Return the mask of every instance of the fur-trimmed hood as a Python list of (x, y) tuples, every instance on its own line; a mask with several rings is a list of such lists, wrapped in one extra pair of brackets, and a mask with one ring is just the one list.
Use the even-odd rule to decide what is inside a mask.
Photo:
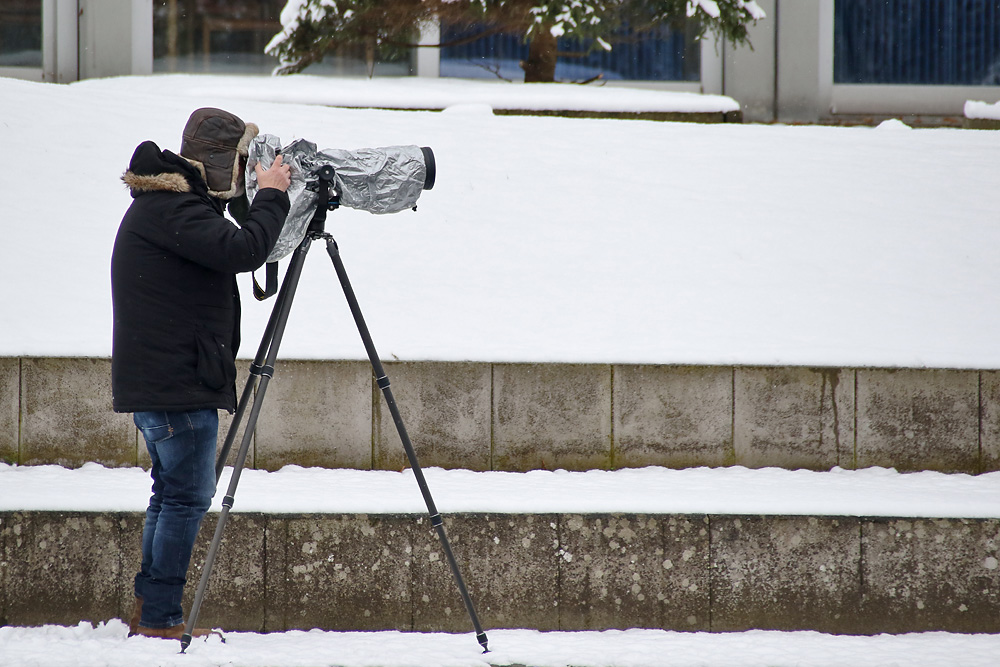
[(140, 175), (130, 171), (126, 171), (121, 178), (133, 193), (157, 191), (175, 192), (182, 193), (191, 191), (191, 187), (182, 175), (174, 173), (163, 173), (151, 175)]
[(120, 178), (129, 188), (133, 197), (144, 192), (169, 192), (186, 193), (200, 189), (207, 192), (203, 179), (196, 168), (183, 158), (167, 150), (161, 150), (153, 141), (146, 141), (139, 145), (134, 152), (127, 171)]

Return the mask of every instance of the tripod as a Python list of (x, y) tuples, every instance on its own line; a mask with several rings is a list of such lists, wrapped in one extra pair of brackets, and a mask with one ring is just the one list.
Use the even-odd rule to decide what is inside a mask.
[(293, 254), (255, 358), (250, 368), (251, 375), (242, 391), (236, 412), (216, 464), (216, 478), (218, 482), (249, 402), (252, 387), (257, 380), (257, 393), (252, 406), (213, 538), (207, 553), (205, 564), (181, 642), (181, 654), (190, 646), (193, 632), (239, 481), (248, 454), (250, 441), (269, 382), (274, 373), (274, 365), (307, 252), (314, 240), (324, 239), (330, 256), (367, 352), (378, 386), (382, 391), (436, 532), (475, 630), (477, 640), (488, 653), (488, 638), (482, 628), (448, 540), (441, 515), (437, 510), (391, 391), (389, 380), (380, 361), (341, 259), (336, 241), (325, 230), (326, 213), (339, 207), (339, 199), (334, 190), (334, 169), (327, 165), (314, 172), (318, 179), (315, 185), (318, 196), (317, 207), (304, 238)]

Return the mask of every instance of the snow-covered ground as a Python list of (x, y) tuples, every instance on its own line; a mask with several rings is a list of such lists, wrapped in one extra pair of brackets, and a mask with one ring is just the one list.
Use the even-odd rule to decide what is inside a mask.
[[(0, 220), (8, 252), (0, 265), (1, 355), (110, 355), (109, 255), (118, 223), (130, 199), (118, 179), (137, 143), (149, 138), (175, 151), (186, 116), (197, 106), (225, 107), (287, 142), (304, 136), (326, 149), (411, 144), (433, 146), (438, 159), (438, 185), (422, 196), (418, 212), (382, 217), (341, 209), (329, 221), (382, 356), (402, 359), (1000, 368), (1000, 312), (993, 300), (1000, 278), (995, 188), (998, 133), (942, 129), (910, 130), (897, 121), (874, 128), (739, 126), (493, 116), (490, 107), (726, 111), (732, 100), (604, 88), (447, 81), (175, 76), (113, 79), (58, 86), (0, 79), (0, 182), (5, 196)], [(652, 631), (593, 633), (490, 632), (493, 653), (482, 657), (472, 636), (386, 633), (232, 633), (227, 644), (198, 643), (180, 657), (175, 643), (125, 637), (125, 628), (116, 622), (96, 627), (0, 628), (0, 665), (472, 665), (521, 663), (531, 665), (995, 665), (1000, 638), (933, 633), (892, 637), (834, 637), (811, 633), (683, 634)], [(822, 472), (729, 470), (501, 473), (428, 470), (428, 481), (442, 511), (617, 511), (999, 517), (1000, 478), (875, 470)], [(277, 473), (245, 471), (236, 510), (423, 512), (411, 474), (287, 469)], [(79, 469), (0, 467), (0, 509), (141, 510), (149, 488), (145, 472), (89, 466)], [(366, 358), (327, 258), (309, 260), (281, 351), (284, 358)], [(271, 306), (245, 299), (243, 339), (250, 348), (260, 337)], [(446, 109), (442, 113), (333, 108), (316, 104)]]
[(1000, 652), (1000, 636), (929, 633), (893, 636), (834, 636), (811, 632), (682, 633), (651, 630), (588, 632), (540, 632), (525, 630), (496, 630), (488, 632), (491, 653), (483, 655), (472, 635), (386, 632), (362, 633), (299, 631), (272, 634), (228, 633), (225, 644), (217, 639), (195, 640), (185, 655), (178, 654), (179, 643), (138, 637), (126, 639), (127, 629), (119, 620), (103, 625), (82, 624), (78, 627), (0, 628), (0, 664), (46, 667), (229, 667), (315, 667), (321, 665), (344, 667), (486, 667), (490, 665), (522, 665), (534, 667), (938, 667), (950, 666), (975, 667), (995, 666)]
[[(931, 472), (903, 473), (881, 468), (819, 472), (770, 468), (754, 470), (741, 467), (676, 470), (652, 467), (611, 471), (532, 471), (527, 473), (483, 472), (429, 468), (423, 471), (441, 513), (476, 512), (517, 513), (698, 513), (751, 515), (809, 515), (956, 518), (1000, 518), (1000, 471), (977, 476)], [(238, 488), (236, 509), (246, 512), (289, 513), (423, 513), (427, 512), (412, 472), (336, 470), (287, 466), (278, 472), (244, 469)], [(18, 467), (0, 463), (0, 510), (144, 511), (150, 485), (149, 474), (139, 468), (110, 469), (91, 462), (74, 471), (54, 465)], [(226, 467), (212, 509), (219, 512), (232, 468)]]
[[(1, 355), (110, 355), (109, 257), (117, 226), (131, 199), (118, 179), (136, 145), (147, 138), (176, 151), (186, 117), (199, 105), (227, 107), (287, 143), (304, 136), (324, 148), (414, 144), (434, 147), (438, 164), (437, 185), (421, 197), (418, 211), (380, 217), (342, 208), (326, 225), (335, 235), (379, 351), (386, 359), (957, 367), (1000, 368), (1000, 311), (994, 304), (1000, 273), (995, 177), (1000, 134), (984, 131), (909, 129), (896, 122), (877, 128), (796, 127), (494, 116), (479, 96), (480, 86), (538, 100), (537, 106), (659, 98), (663, 110), (680, 104), (674, 94), (561, 85), (472, 83), (466, 97), (459, 81), (170, 76), (99, 80), (59, 86), (0, 79), (0, 183), (4, 184), (3, 232), (7, 251), (0, 265)], [(329, 260), (321, 250), (308, 260), (280, 353), (283, 358), (366, 358)], [(259, 341), (271, 306), (244, 299), (244, 355)], [(345, 104), (443, 105), (445, 112), (345, 109), (305, 104), (309, 99)]]

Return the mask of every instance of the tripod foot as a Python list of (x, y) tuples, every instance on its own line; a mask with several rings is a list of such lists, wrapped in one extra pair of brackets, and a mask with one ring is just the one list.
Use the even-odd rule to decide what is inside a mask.
[(221, 643), (226, 643), (225, 635), (219, 630), (206, 630), (196, 629), (193, 635), (190, 633), (185, 633), (180, 637), (181, 645), (180, 653), (185, 654), (192, 641), (193, 636), (201, 637), (207, 640), (208, 638), (213, 636), (218, 637)]
[(476, 635), (477, 640), (484, 649), (483, 653), (489, 653), (488, 640), (487, 636), (485, 632), (482, 632)]

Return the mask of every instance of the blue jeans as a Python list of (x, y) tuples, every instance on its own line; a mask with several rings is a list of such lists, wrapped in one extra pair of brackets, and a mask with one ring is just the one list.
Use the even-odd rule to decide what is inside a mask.
[(216, 489), (215, 454), (218, 431), (218, 411), (213, 409), (188, 412), (137, 412), (132, 416), (136, 426), (142, 431), (152, 462), (151, 474), (153, 482), (143, 533), (141, 569), (135, 578), (135, 595), (143, 600), (140, 625), (149, 628), (169, 628), (183, 623), (182, 596), (193, 545), (203, 517), (210, 505)]

